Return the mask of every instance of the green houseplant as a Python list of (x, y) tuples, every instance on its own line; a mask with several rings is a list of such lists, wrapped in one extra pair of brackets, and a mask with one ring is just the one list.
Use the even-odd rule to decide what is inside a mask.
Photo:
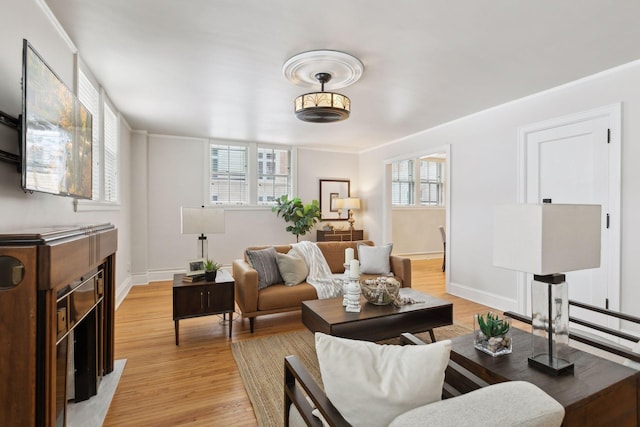
[(498, 315), (488, 311), (486, 314), (478, 314), (474, 315), (474, 347), (493, 356), (511, 353), (510, 318), (506, 317), (500, 319)]
[(217, 275), (217, 271), (222, 267), (221, 264), (218, 263), (210, 259), (207, 259), (204, 264), (205, 272), (205, 280), (210, 281), (215, 281)]
[(285, 221), (293, 224), (286, 227), (286, 230), (296, 236), (297, 243), (300, 235), (304, 235), (312, 229), (315, 224), (320, 218), (320, 210), (318, 201), (314, 200), (309, 204), (304, 204), (299, 197), (288, 199), (287, 195), (283, 195), (276, 200), (276, 205), (272, 209), (273, 212), (277, 212), (277, 215), (282, 217)]

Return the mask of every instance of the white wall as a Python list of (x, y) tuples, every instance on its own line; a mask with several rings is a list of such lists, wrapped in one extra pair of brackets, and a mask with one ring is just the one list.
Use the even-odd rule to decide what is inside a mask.
[(380, 239), (385, 231), (383, 226), (384, 214), (382, 192), (385, 160), (401, 157), (405, 153), (425, 152), (431, 147), (451, 144), (451, 221), (447, 243), (451, 251), (449, 275), (452, 293), (505, 309), (516, 309), (515, 273), (492, 266), (492, 209), (495, 204), (516, 203), (517, 160), (516, 156), (518, 127), (536, 122), (592, 109), (622, 101), (623, 128), (622, 135), (622, 204), (621, 311), (640, 316), (640, 288), (636, 283), (640, 273), (640, 222), (640, 169), (636, 166), (640, 157), (640, 61), (587, 79), (479, 113), (420, 133), (377, 149), (362, 153), (360, 157), (360, 184), (361, 196), (367, 199), (369, 208), (365, 225), (374, 240)]
[[(195, 207), (206, 205), (204, 178), (207, 174), (204, 158), (207, 139), (134, 133), (132, 150), (135, 167), (132, 192), (136, 195), (133, 202), (134, 246), (133, 265), (134, 283), (169, 279), (175, 271), (184, 269), (185, 261), (198, 256), (197, 235), (180, 235), (180, 206)], [(287, 224), (267, 207), (225, 208), (225, 233), (208, 235), (208, 255), (228, 268), (234, 259), (241, 258), (246, 247), (254, 245), (286, 244), (295, 242), (295, 236), (285, 231)], [(297, 174), (297, 195), (306, 203), (319, 198), (319, 179), (332, 178), (351, 179), (352, 194), (357, 194), (358, 163), (356, 154), (337, 153), (300, 149), (298, 153)], [(300, 239), (315, 241), (315, 230)]]
[(393, 249), (394, 254), (399, 254), (435, 256), (441, 256), (443, 252), (443, 246), (441, 237), (438, 226), (445, 226), (446, 221), (445, 216), (446, 212), (445, 208), (425, 207), (417, 207), (415, 208), (394, 208), (392, 211), (392, 223)]
[[(112, 222), (118, 229), (118, 251), (116, 257), (116, 277), (117, 293), (120, 295), (129, 282), (128, 269), (131, 263), (130, 238), (130, 196), (129, 191), (130, 171), (130, 156), (129, 151), (130, 131), (123, 120), (120, 129), (122, 207), (116, 211), (88, 212), (74, 212), (73, 199), (40, 193), (26, 194), (21, 190), (21, 177), (14, 165), (0, 162), (0, 232), (7, 233), (18, 230), (55, 225), (64, 225)], [(0, 110), (16, 117), (21, 113), (22, 104), (21, 93), (22, 40), (26, 38), (69, 87), (73, 87), (74, 75), (74, 52), (46, 16), (34, 0), (9, 0), (3, 2), (0, 34)], [(17, 153), (17, 136), (16, 132), (4, 126), (0, 126), (0, 149)]]

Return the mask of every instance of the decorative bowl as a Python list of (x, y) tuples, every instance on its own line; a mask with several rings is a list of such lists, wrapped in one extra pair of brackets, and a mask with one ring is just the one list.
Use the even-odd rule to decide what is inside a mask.
[(379, 277), (375, 279), (367, 279), (360, 283), (362, 295), (364, 296), (367, 301), (375, 305), (387, 305), (398, 300), (399, 296), (400, 283), (395, 279), (391, 277)]

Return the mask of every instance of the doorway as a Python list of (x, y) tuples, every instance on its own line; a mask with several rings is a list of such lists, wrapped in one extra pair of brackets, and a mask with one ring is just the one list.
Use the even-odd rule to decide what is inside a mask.
[[(620, 151), (621, 105), (617, 104), (582, 113), (530, 125), (519, 129), (519, 193), (518, 198), (520, 203), (541, 203), (543, 199), (551, 199), (552, 203), (587, 204), (597, 204), (602, 206), (601, 268), (566, 273), (570, 299), (605, 308), (619, 310), (620, 302)], [(521, 313), (530, 313), (530, 277), (520, 273), (518, 280), (518, 307)], [(617, 327), (618, 322), (610, 320), (604, 316), (572, 307), (570, 312), (580, 318), (611, 327)]]
[[(416, 259), (445, 258), (447, 264), (442, 266), (447, 273), (445, 278), (446, 290), (449, 290), (450, 245), (443, 246), (439, 226), (444, 226), (446, 236), (450, 236), (450, 188), (451, 164), (450, 145), (428, 148), (423, 151), (385, 160), (385, 175), (383, 221), (383, 233), (386, 242), (394, 242), (394, 253)], [(399, 165), (404, 169), (399, 173)]]

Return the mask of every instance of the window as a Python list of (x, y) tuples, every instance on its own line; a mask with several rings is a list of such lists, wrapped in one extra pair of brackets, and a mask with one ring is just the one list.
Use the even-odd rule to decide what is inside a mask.
[(248, 204), (247, 171), (247, 166), (248, 152), (247, 147), (243, 146), (223, 145), (210, 144), (210, 181), (209, 185), (210, 191), (210, 202), (216, 204)]
[(442, 161), (435, 161), (427, 159), (420, 159), (420, 204), (424, 206), (440, 206), (445, 205), (443, 201), (444, 197), (443, 173), (444, 165)]
[[(99, 87), (83, 69), (78, 68), (78, 98), (92, 114), (92, 198), (93, 202), (116, 204), (119, 200), (119, 123), (117, 114), (107, 101), (104, 91), (100, 92)], [(78, 205), (76, 202), (76, 210)]]
[(392, 205), (397, 206), (406, 206), (414, 204), (415, 180), (414, 179), (414, 160), (404, 160), (392, 163)]
[(104, 165), (104, 201), (116, 203), (118, 200), (118, 136), (118, 118), (111, 108), (104, 102), (104, 149), (103, 153)]
[(444, 153), (438, 153), (424, 158), (403, 160), (392, 163), (392, 206), (444, 206)]
[(258, 147), (258, 165), (257, 188), (257, 204), (274, 204), (276, 199), (285, 194), (289, 196), (292, 194), (291, 187), (291, 161), (290, 150), (286, 149), (268, 148)]
[(227, 144), (211, 141), (209, 145), (210, 163), (210, 174), (208, 183), (209, 191), (209, 202), (213, 204), (268, 205), (273, 205), (276, 199), (285, 194), (292, 197), (293, 191), (293, 152), (289, 147), (258, 145), (254, 143), (240, 144)]
[(101, 166), (100, 157), (100, 134), (99, 117), (100, 98), (98, 90), (94, 86), (82, 70), (79, 70), (78, 91), (78, 98), (84, 105), (92, 115), (92, 199), (95, 200), (99, 199), (100, 193), (100, 170)]

